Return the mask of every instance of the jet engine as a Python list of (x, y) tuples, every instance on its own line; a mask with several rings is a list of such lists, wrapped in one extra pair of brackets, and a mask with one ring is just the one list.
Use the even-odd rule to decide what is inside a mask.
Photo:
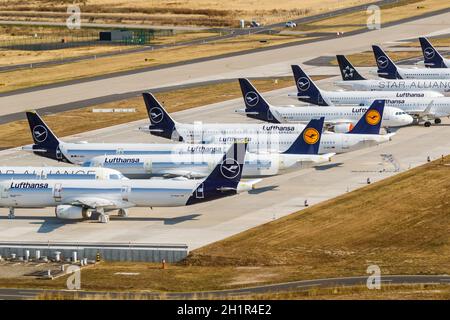
[(354, 127), (352, 123), (341, 123), (343, 124), (338, 124), (333, 127), (335, 133), (344, 133), (348, 132)]
[(82, 207), (69, 205), (60, 205), (55, 208), (55, 216), (61, 219), (73, 220), (86, 219), (90, 218), (91, 214), (91, 212), (87, 209)]

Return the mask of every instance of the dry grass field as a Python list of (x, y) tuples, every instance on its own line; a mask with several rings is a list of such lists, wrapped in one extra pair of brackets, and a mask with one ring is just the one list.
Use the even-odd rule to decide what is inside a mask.
[[(372, 51), (366, 51), (364, 52), (347, 55), (346, 56), (353, 65), (357, 67), (376, 67), (374, 55)], [(403, 60), (422, 56), (422, 53), (418, 51), (387, 51), (387, 53), (393, 61), (399, 61)], [(332, 65), (338, 65), (337, 59), (333, 59), (331, 62)]]
[[(148, 23), (153, 24), (215, 26), (237, 26), (240, 19), (251, 20), (255, 19), (263, 23), (270, 23), (284, 21), (304, 16), (372, 2), (371, 0), (325, 0), (321, 1), (311, 0), (283, 0), (275, 2), (271, 0), (254, 0), (244, 1), (232, 0), (228, 1), (208, 0), (182, 0), (176, 1), (154, 0), (134, 0), (130, 1), (118, 0), (88, 0), (77, 2), (81, 4), (81, 9), (87, 21), (92, 22)], [(52, 18), (63, 17), (63, 14), (57, 15), (47, 13), (64, 13), (66, 6), (74, 1), (31, 0), (25, 3), (17, 0), (11, 0), (0, 3), (0, 18), (15, 20), (27, 18), (31, 19), (46, 18)]]

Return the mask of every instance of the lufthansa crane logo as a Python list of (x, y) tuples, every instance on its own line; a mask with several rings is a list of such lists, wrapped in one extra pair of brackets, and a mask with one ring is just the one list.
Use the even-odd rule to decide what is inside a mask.
[(310, 86), (310, 82), (308, 78), (304, 77), (300, 77), (297, 82), (297, 86), (300, 91), (304, 91), (308, 90)]
[(429, 47), (425, 49), (424, 52), (426, 56), (428, 59), (432, 59), (434, 57), (435, 53), (434, 49), (430, 47)]
[(245, 95), (245, 100), (247, 105), (251, 107), (253, 107), (258, 104), (259, 100), (258, 96), (255, 92), (251, 91)]
[(238, 162), (234, 159), (230, 158), (226, 158), (222, 163), (220, 166), (220, 170), (223, 176), (229, 179), (232, 179), (238, 176), (240, 172), (240, 167)]
[(380, 113), (376, 110), (370, 110), (366, 115), (366, 122), (371, 125), (373, 126), (378, 124), (380, 122), (381, 118)]
[(162, 110), (158, 107), (155, 107), (150, 110), (150, 115), (152, 122), (156, 124), (161, 122), (163, 119), (163, 114)]
[(43, 126), (42, 125), (38, 125), (33, 128), (33, 135), (34, 139), (38, 142), (42, 142), (46, 140), (48, 135), (47, 129)]
[(320, 137), (320, 133), (316, 129), (312, 128), (307, 128), (304, 133), (303, 136), (303, 138), (306, 143), (311, 145), (317, 143)]
[(378, 66), (383, 69), (387, 67), (389, 62), (386, 56), (380, 56), (377, 60)]

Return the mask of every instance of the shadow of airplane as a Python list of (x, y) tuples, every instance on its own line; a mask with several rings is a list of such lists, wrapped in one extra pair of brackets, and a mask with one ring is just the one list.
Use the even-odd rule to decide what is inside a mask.
[(337, 167), (339, 167), (344, 164), (342, 163), (333, 163), (329, 164), (318, 166), (315, 167), (315, 170), (319, 170), (321, 171), (331, 169)]
[[(63, 220), (56, 217), (47, 217), (25, 216), (17, 216), (13, 219), (9, 219), (8, 217), (4, 216), (0, 216), (0, 220), (31, 220), (30, 224), (35, 225), (40, 225), (39, 230), (38, 228), (37, 233), (50, 233), (64, 226), (73, 224), (82, 223), (95, 223), (96, 219), (95, 217), (91, 217), (91, 219), (87, 220)], [(172, 218), (152, 217), (121, 217), (113, 215), (109, 216), (111, 220), (134, 221), (163, 221), (164, 225), (173, 225), (192, 220), (198, 220), (197, 218), (202, 215), (198, 214), (191, 214)]]
[(111, 221), (112, 220), (134, 221), (163, 221), (164, 225), (173, 225), (181, 223), (188, 221), (198, 220), (197, 218), (201, 216), (201, 214), (189, 214), (191, 215), (186, 215), (172, 218), (154, 217), (129, 217), (110, 216)]
[(265, 186), (267, 187), (256, 188), (258, 189), (253, 189), (247, 192), (250, 194), (258, 194), (273, 190), (279, 187), (277, 186)]

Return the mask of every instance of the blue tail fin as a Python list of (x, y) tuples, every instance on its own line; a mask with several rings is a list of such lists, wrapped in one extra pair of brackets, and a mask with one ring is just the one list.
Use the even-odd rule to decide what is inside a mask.
[(260, 94), (257, 90), (251, 83), (248, 79), (240, 78), (239, 81), (242, 93), (246, 108), (245, 111), (248, 117), (273, 123), (280, 123), (273, 115), (270, 109), (270, 106), (264, 98)]
[(424, 62), (426, 67), (431, 68), (445, 68), (447, 67), (444, 62), (444, 60), (442, 56), (425, 37), (419, 37), (419, 40), (421, 45), (424, 58)]
[(208, 201), (236, 194), (237, 193), (238, 185), (242, 176), (244, 161), (247, 147), (247, 143), (235, 142), (225, 154), (220, 162), (216, 166), (206, 179), (198, 186), (188, 200), (187, 205)]
[(320, 119), (312, 119), (307, 125), (298, 137), (288, 149), (282, 153), (287, 154), (318, 154), (322, 133), (325, 118), (321, 117)]
[(367, 110), (352, 130), (349, 131), (348, 134), (379, 134), (382, 121), (385, 103), (385, 100), (375, 100), (372, 104)]
[(388, 79), (402, 79), (402, 78), (398, 73), (397, 67), (395, 64), (389, 57), (379, 46), (375, 45), (372, 46), (372, 47), (378, 69), (377, 72), (380, 77)]
[(319, 89), (306, 73), (302, 70), (300, 66), (296, 65), (291, 66), (293, 72), (296, 85), (298, 92), (297, 96), (300, 101), (306, 102), (314, 104), (321, 106), (329, 106), (324, 100)]
[(359, 74), (359, 73), (344, 55), (336, 55), (340, 70), (342, 78), (345, 81), (352, 81), (367, 80)]
[(147, 111), (150, 123), (149, 129), (151, 134), (165, 138), (180, 141), (184, 140), (180, 136), (176, 134), (176, 123), (170, 116), (164, 108), (158, 101), (151, 93), (143, 93), (143, 96)]
[(59, 147), (60, 143), (59, 139), (56, 136), (41, 118), (36, 111), (27, 111), (26, 114), (34, 143), (33, 148), (35, 154), (44, 157), (59, 161), (70, 162), (61, 152)]

